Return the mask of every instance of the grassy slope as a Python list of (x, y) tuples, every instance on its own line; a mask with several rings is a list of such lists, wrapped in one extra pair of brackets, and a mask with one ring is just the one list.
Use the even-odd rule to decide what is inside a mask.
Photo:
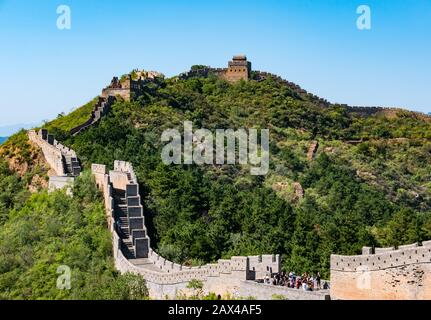
[(54, 120), (47, 123), (44, 127), (50, 131), (55, 131), (56, 129), (60, 129), (64, 131), (69, 131), (73, 128), (87, 121), (89, 118), (98, 98), (96, 98), (91, 101), (83, 106), (78, 108), (69, 114), (65, 115), (66, 116), (61, 116)]

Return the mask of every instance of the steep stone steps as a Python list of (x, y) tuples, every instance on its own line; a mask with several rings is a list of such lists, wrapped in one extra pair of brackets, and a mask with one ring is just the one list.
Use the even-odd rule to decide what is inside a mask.
[(114, 210), (114, 218), (119, 230), (118, 231), (120, 237), (122, 241), (121, 246), (122, 251), (124, 255), (127, 259), (134, 259), (136, 258), (133, 244), (129, 229), (129, 223), (127, 209), (125, 194), (124, 190), (113, 189), (113, 193), (114, 203), (115, 203)]
[(121, 249), (124, 256), (128, 259), (135, 259), (136, 257), (134, 251), (133, 245), (130, 239), (126, 240), (123, 240), (121, 244)]

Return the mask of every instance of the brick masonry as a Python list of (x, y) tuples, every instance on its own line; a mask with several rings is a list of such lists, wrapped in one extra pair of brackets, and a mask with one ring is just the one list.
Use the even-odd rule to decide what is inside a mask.
[(355, 256), (349, 256), (331, 255), (331, 298), (345, 300), (356, 299), (399, 300), (427, 300), (431, 299), (431, 241), (427, 242), (423, 242), (421, 246), (416, 244), (401, 246), (397, 249), (393, 248), (376, 248), (374, 254), (372, 248), (363, 248), (363, 255)]
[(62, 189), (66, 188), (69, 195), (72, 195), (71, 188), (75, 177), (81, 173), (81, 167), (75, 151), (61, 144), (51, 135), (49, 135), (47, 130), (42, 129), (37, 132), (34, 130), (29, 130), (28, 135), (30, 142), (36, 145), (41, 149), (45, 159), (55, 174), (49, 178), (49, 186), (48, 190), (51, 192), (58, 189)]
[[(137, 183), (136, 176), (131, 163), (120, 161), (115, 161), (114, 170), (107, 173), (105, 165), (93, 164), (92, 171), (97, 184), (103, 193), (108, 223), (112, 234), (115, 265), (118, 270), (123, 273), (129, 272), (142, 275), (146, 280), (149, 288), (151, 297), (155, 299), (161, 299), (166, 297), (174, 298), (181, 292), (185, 293), (188, 282), (194, 279), (201, 280), (204, 284), (204, 292), (214, 292), (218, 294), (232, 294), (240, 292), (241, 287), (245, 285), (244, 281), (257, 279), (280, 271), (280, 255), (268, 255), (244, 257), (233, 257), (229, 259), (221, 259), (216, 263), (195, 267), (188, 267), (174, 263), (162, 257), (151, 249), (150, 243), (145, 226), (143, 231), (148, 244), (148, 251), (144, 259), (134, 259), (126, 258), (122, 241), (117, 229), (114, 214), (115, 209), (114, 190), (122, 190), (127, 193), (130, 191), (132, 197), (136, 197), (135, 187)], [(277, 288), (273, 287), (276, 293)]]

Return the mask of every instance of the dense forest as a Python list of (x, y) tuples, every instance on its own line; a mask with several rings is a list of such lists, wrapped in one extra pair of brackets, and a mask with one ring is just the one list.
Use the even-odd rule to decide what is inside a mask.
[[(341, 105), (322, 106), (272, 78), (231, 84), (212, 76), (184, 80), (175, 78), (149, 83), (144, 94), (130, 102), (118, 100), (107, 115), (95, 126), (75, 137), (69, 135), (70, 123), (76, 123), (76, 114), (83, 118), (83, 108), (69, 115), (62, 115), (45, 126), (61, 141), (76, 151), (86, 169), (93, 163), (105, 164), (112, 168), (115, 159), (131, 161), (137, 172), (153, 247), (162, 255), (176, 262), (195, 265), (234, 255), (249, 255), (279, 253), (283, 255), (283, 267), (286, 271), (319, 272), (328, 278), (330, 253), (358, 254), (363, 246), (389, 246), (431, 239), (431, 119), (427, 116), (401, 110), (382, 111), (365, 116)], [(80, 275), (83, 283), (93, 267), (103, 282), (124, 281), (116, 275), (106, 261), (109, 249), (108, 233), (103, 231), (101, 203), (95, 192), (80, 192), (81, 185), (90, 190), (89, 181), (80, 181), (73, 201), (66, 201), (61, 193), (49, 195), (43, 192), (32, 196), (26, 202), (18, 201), (10, 190), (25, 190), (23, 183), (4, 172), (7, 177), (0, 184), (1, 239), (8, 236), (15, 245), (7, 251), (36, 250), (38, 244), (46, 243), (45, 250), (57, 253), (53, 258), (48, 255), (42, 263), (55, 259), (70, 259), (72, 264), (80, 264), (80, 254), (90, 255), (85, 258), (89, 270)], [(165, 129), (176, 128), (181, 132), (184, 121), (192, 121), (195, 128), (219, 129), (266, 128), (270, 129), (270, 172), (265, 176), (252, 176), (246, 165), (163, 165), (161, 158), (161, 134)], [(41, 235), (31, 234), (29, 239), (20, 235), (30, 219), (41, 219)], [(312, 141), (319, 141), (319, 148), (313, 160), (306, 159)], [(62, 245), (63, 227), (72, 245), (66, 250), (52, 248)], [(8, 278), (13, 279), (13, 275), (0, 277), (0, 292)], [(3, 260), (0, 264), (0, 275), (10, 268)], [(300, 185), (305, 194), (298, 196), (293, 185)], [(85, 296), (90, 288), (84, 287), (74, 294)], [(75, 218), (82, 211), (85, 217), (78, 223)], [(83, 107), (90, 110), (91, 103)]]
[[(27, 172), (22, 175), (9, 169), (9, 165), (4, 159), (0, 159), (0, 300), (19, 299), (97, 299), (116, 300), (147, 299), (148, 293), (145, 282), (141, 277), (129, 274), (121, 275), (114, 268), (110, 235), (105, 218), (103, 201), (88, 170), (76, 180), (73, 190), (73, 199), (63, 191), (49, 193), (40, 186), (39, 192), (31, 192), (27, 189), (36, 173), (44, 175), (44, 169), (34, 162), (34, 151), (24, 140), (26, 133), (22, 132), (13, 138), (9, 143), (20, 147), (22, 164), (26, 164)], [(56, 285), (64, 265), (70, 268), (70, 290), (58, 290)]]

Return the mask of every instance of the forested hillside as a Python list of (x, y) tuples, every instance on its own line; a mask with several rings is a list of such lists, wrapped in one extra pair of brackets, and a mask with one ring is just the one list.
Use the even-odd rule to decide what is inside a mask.
[[(103, 203), (88, 172), (79, 178), (75, 186), (73, 200), (63, 192), (48, 193), (44, 191), (30, 195), (26, 189), (26, 182), (7, 168), (7, 164), (2, 159), (0, 166), (0, 299), (118, 299), (145, 299), (148, 293), (143, 279), (133, 275), (121, 275), (114, 269), (110, 236), (106, 224)], [(56, 269), (61, 266), (68, 266), (71, 271), (70, 290), (57, 290), (57, 279), (60, 275)]]
[[(74, 198), (68, 197), (65, 192), (47, 193), (47, 175), (49, 170), (39, 150), (28, 143), (25, 131), (21, 131), (0, 148), (0, 300), (19, 299), (142, 299), (147, 297), (148, 293), (143, 279), (133, 275), (120, 275), (114, 268), (110, 235), (105, 218), (103, 202), (88, 171), (77, 180), (73, 190)], [(57, 290), (57, 279), (60, 275), (56, 269), (61, 266), (68, 266), (71, 271), (70, 290)]]
[[(329, 277), (329, 258), (331, 253), (357, 254), (364, 245), (388, 246), (431, 239), (431, 118), (406, 111), (378, 112), (367, 117), (339, 105), (321, 106), (271, 78), (261, 82), (253, 81), (230, 84), (215, 77), (181, 80), (175, 78), (148, 84), (144, 95), (131, 102), (118, 101), (100, 123), (75, 137), (69, 135), (71, 115), (62, 116), (46, 125), (56, 138), (75, 150), (86, 168), (95, 162), (111, 166), (116, 159), (131, 161), (137, 173), (153, 244), (161, 255), (178, 263), (199, 264), (234, 255), (252, 255), (266, 253), (282, 253), (285, 271), (321, 271), (325, 277)], [(185, 120), (193, 121), (194, 127), (211, 129), (270, 128), (270, 173), (265, 176), (251, 176), (248, 167), (237, 165), (210, 166), (180, 165), (165, 166), (161, 160), (161, 134), (164, 129), (181, 128)], [(14, 219), (29, 214), (28, 206), (43, 206), (44, 198), (61, 196), (41, 194), (33, 197), (23, 208), (11, 209), (14, 214), (4, 214), (2, 229), (13, 229)], [(93, 216), (101, 208), (96, 199), (80, 198), (79, 193), (72, 204), (62, 204), (72, 207), (75, 215), (81, 209)], [(313, 160), (306, 158), (312, 141), (319, 141), (319, 147)], [(92, 224), (101, 225), (89, 219), (79, 234), (86, 234)], [(93, 260), (100, 266), (100, 256), (95, 255)], [(107, 241), (104, 234), (96, 241)], [(81, 202), (90, 206), (82, 208)], [(303, 195), (296, 190), (303, 188)]]

